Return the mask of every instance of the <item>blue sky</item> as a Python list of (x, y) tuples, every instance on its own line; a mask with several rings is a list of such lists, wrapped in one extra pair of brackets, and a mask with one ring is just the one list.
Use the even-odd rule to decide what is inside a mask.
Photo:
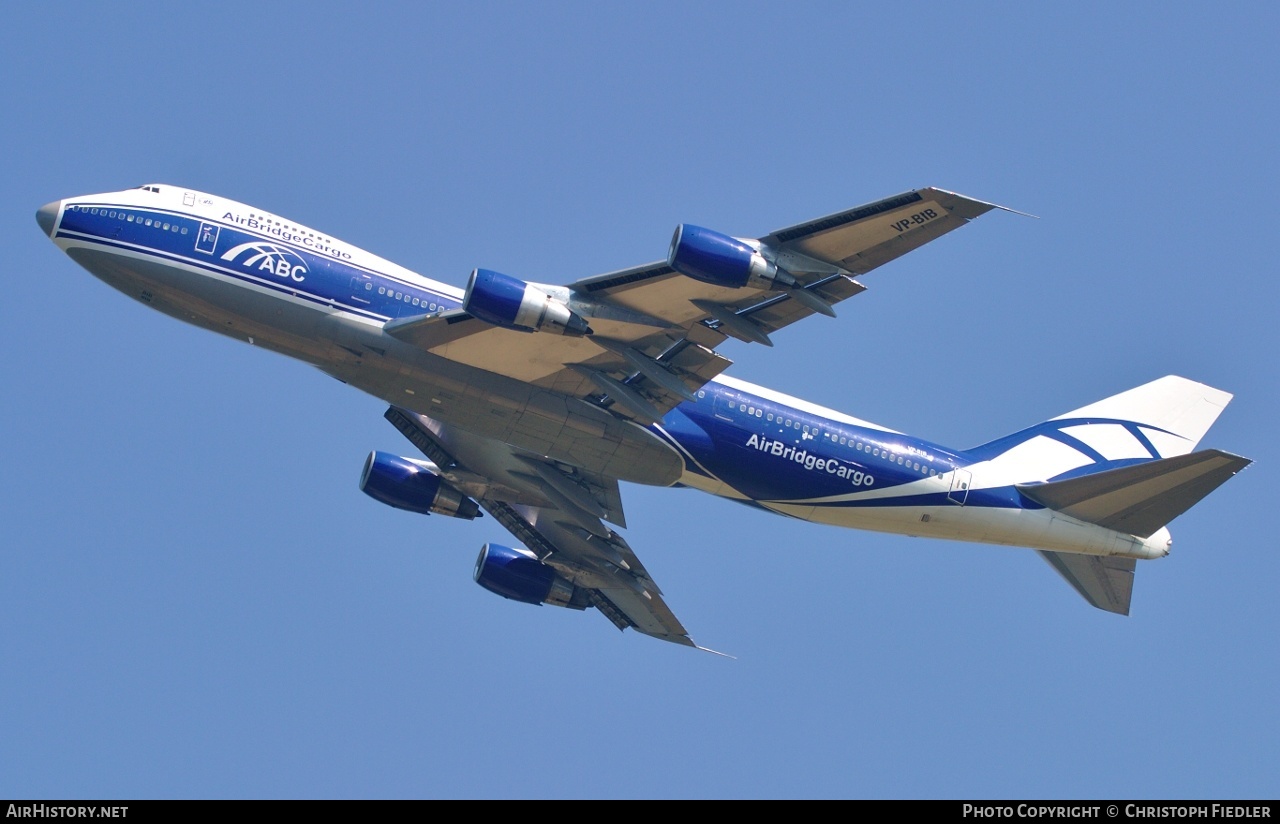
[[(1280, 569), (1266, 495), (1277, 458), (1276, 86), (1279, 13), (1273, 4), (842, 4), (245, 4), (106, 4), (14, 5), (0, 34), (0, 229), (7, 265), (0, 496), (0, 797), (835, 798), (1275, 798), (1279, 768), (1275, 591)], [(1130, 618), (1091, 610), (1034, 552), (839, 530), (766, 515), (692, 491), (625, 487), (629, 539), (696, 640), (738, 656), (732, 661), (616, 631), (602, 616), (504, 602), (470, 580), (480, 544), (508, 537), (491, 519), (470, 523), (393, 511), (360, 494), (355, 482), (368, 449), (410, 449), (380, 416), (385, 405), (294, 361), (183, 325), (112, 292), (42, 239), (32, 215), (45, 201), (150, 182), (173, 183), (262, 206), (457, 286), (475, 265), (554, 283), (660, 258), (680, 221), (751, 236), (919, 186), (935, 185), (1039, 215), (992, 214), (866, 277), (869, 288), (839, 312), (778, 333), (774, 350), (731, 343), (732, 375), (949, 445), (969, 447), (1168, 373), (1186, 375), (1237, 395), (1203, 443), (1253, 457), (1257, 463), (1172, 524), (1174, 554), (1139, 567)]]

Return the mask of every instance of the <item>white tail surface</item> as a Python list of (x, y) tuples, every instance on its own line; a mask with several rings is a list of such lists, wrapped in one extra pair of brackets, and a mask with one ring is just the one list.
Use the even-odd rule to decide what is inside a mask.
[[(1057, 417), (1052, 420), (1083, 418), (1106, 418), (1130, 421), (1142, 425), (1144, 433), (1163, 458), (1191, 453), (1233, 397), (1230, 393), (1172, 374)], [(1109, 439), (1117, 434), (1104, 425), (1084, 425), (1063, 430), (1105, 453), (1110, 451)]]
[(1166, 459), (1190, 454), (1232, 398), (1231, 394), (1182, 377), (1167, 376), (1078, 409), (969, 451), (981, 457), (972, 467), (975, 488), (1043, 482), (1061, 478), (1070, 473), (1081, 475), (1158, 459)]

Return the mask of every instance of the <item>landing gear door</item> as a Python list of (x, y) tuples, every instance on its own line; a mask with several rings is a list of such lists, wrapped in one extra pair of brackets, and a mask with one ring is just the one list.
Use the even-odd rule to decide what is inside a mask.
[(949, 500), (959, 505), (963, 506), (966, 502), (972, 480), (972, 475), (969, 471), (961, 469), (956, 469), (952, 474), (951, 487), (948, 496)]

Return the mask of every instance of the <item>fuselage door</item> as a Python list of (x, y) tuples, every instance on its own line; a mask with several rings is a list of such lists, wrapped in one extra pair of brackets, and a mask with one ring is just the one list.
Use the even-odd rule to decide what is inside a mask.
[(195, 243), (195, 250), (208, 255), (213, 255), (215, 251), (218, 238), (220, 231), (220, 227), (211, 223), (201, 222), (200, 226), (196, 234)]
[(352, 300), (366, 306), (371, 303), (372, 287), (372, 281), (370, 276), (361, 274), (351, 278), (350, 287)]
[(966, 470), (960, 469), (956, 469), (952, 474), (951, 487), (948, 496), (949, 500), (962, 506), (966, 503), (967, 498), (972, 480), (972, 473)]
[(723, 390), (714, 392), (714, 397), (713, 410), (716, 417), (728, 421), (737, 421), (739, 417), (737, 410), (737, 396)]

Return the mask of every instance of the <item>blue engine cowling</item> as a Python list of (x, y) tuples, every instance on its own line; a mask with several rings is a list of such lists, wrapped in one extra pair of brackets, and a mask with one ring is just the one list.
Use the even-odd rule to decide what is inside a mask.
[(479, 516), (480, 512), (477, 503), (452, 487), (439, 476), (419, 462), (380, 451), (373, 451), (367, 458), (360, 481), (360, 489), (378, 501), (400, 509), (423, 514), (434, 513), (471, 520)]
[(520, 331), (541, 331), (575, 337), (591, 334), (592, 330), (584, 319), (566, 306), (535, 286), (513, 277), (489, 270), (476, 269), (472, 272), (463, 300), (463, 310), (493, 325)]
[(561, 576), (550, 566), (541, 562), (534, 553), (526, 549), (508, 547), (488, 542), (482, 548), (475, 564), (474, 580), (486, 589), (505, 598), (529, 604), (549, 604), (579, 609), (586, 607), (586, 594)]
[(755, 249), (741, 240), (704, 228), (687, 224), (682, 224), (676, 228), (669, 250), (668, 265), (678, 272), (694, 279), (715, 285), (737, 288), (748, 286), (772, 291), (790, 283), (790, 279)]

